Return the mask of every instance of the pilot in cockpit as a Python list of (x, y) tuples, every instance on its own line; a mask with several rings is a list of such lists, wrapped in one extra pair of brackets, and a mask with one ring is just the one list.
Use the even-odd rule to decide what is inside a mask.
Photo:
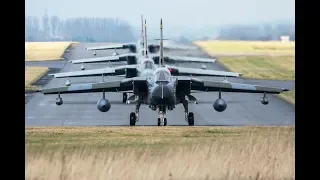
[(161, 82), (165, 81), (163, 82), (169, 82), (171, 77), (169, 73), (165, 71), (160, 71), (156, 73), (154, 77), (156, 82), (157, 82), (163, 81)]
[(144, 61), (143, 64), (144, 64), (144, 68), (147, 69), (153, 69), (154, 65), (152, 61)]
[(140, 53), (142, 56), (145, 56), (145, 51), (146, 50), (142, 49), (141, 48)]

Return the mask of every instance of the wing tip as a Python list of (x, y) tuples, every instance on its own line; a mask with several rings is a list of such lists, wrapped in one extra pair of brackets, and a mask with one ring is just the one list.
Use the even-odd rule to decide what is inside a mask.
[(284, 88), (282, 88), (282, 91), (286, 92), (291, 90)]

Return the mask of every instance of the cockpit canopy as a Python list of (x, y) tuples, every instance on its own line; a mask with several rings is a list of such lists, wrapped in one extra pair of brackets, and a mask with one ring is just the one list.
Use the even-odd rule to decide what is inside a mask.
[(140, 53), (142, 56), (145, 56), (145, 51), (146, 50), (142, 49), (141, 48)]
[(171, 76), (169, 72), (167, 71), (160, 71), (156, 72), (154, 76), (155, 80), (155, 82), (169, 82), (171, 78)]
[(153, 69), (154, 68), (154, 64), (153, 61), (149, 60), (145, 60), (144, 62), (143, 60), (143, 67), (146, 69)]

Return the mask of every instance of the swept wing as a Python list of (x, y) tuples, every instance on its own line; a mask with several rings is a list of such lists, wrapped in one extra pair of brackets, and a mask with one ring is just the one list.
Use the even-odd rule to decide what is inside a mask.
[(135, 43), (125, 43), (121, 44), (118, 44), (108, 45), (93, 47), (84, 48), (87, 50), (100, 50), (115, 49), (125, 49), (130, 47), (131, 46), (135, 46)]
[(137, 55), (133, 53), (125, 53), (127, 54), (123, 54), (115, 56), (108, 56), (104, 57), (90, 58), (84, 59), (72, 60), (68, 61), (74, 64), (85, 63), (94, 63), (109, 62), (113, 62), (126, 61), (125, 57), (133, 56)]
[(182, 75), (191, 76), (208, 76), (225, 77), (238, 77), (243, 75), (242, 73), (232, 72), (223, 71), (209, 70), (198, 69), (192, 68), (178, 67), (174, 66), (170, 66), (166, 65), (166, 67), (170, 70), (172, 75), (175, 76), (184, 76)]
[[(191, 84), (191, 90), (203, 91), (208, 92), (216, 91), (227, 92), (251, 93), (260, 93), (275, 94), (279, 94), (285, 91), (289, 91), (288, 89), (273, 87), (262, 86), (249, 84), (236, 83), (221, 81), (212, 81), (204, 80), (196, 78), (190, 78)], [(179, 80), (183, 80), (185, 78), (179, 78)]]
[(41, 90), (41, 93), (46, 94), (65, 94), (80, 93), (101, 92), (119, 92), (119, 91), (123, 92), (128, 91), (132, 91), (133, 89), (133, 81), (139, 81), (146, 82), (146, 78), (144, 77), (136, 77), (134, 78), (130, 78), (119, 80), (104, 82), (96, 83), (92, 83), (82, 84), (72, 85), (68, 87), (64, 86), (52, 88), (46, 88)]
[(93, 76), (112, 75), (124, 75), (126, 69), (135, 69), (136, 67), (136, 65), (122, 65), (124, 66), (119, 66), (112, 68), (104, 68), (91, 70), (75, 71), (71, 72), (67, 72), (52, 74), (48, 74), (55, 77), (56, 78), (75, 77), (86, 77)]
[[(40, 90), (43, 94), (67, 94), (78, 93), (105, 92), (115, 92), (132, 91), (134, 87), (132, 82), (141, 82), (141, 84), (146, 84), (146, 77), (134, 77), (136, 78), (131, 78), (107, 82), (91, 83), (84, 84), (72, 85), (68, 87), (64, 86), (53, 88), (47, 88)], [(179, 82), (184, 81), (189, 81), (191, 84), (191, 90), (194, 90), (207, 92), (214, 91), (229, 92), (252, 93), (260, 93), (275, 94), (279, 94), (285, 91), (289, 91), (288, 89), (262, 86), (246, 84), (226, 82), (216, 81), (210, 81), (187, 77), (178, 77), (178, 85), (179, 87)]]
[[(167, 62), (191, 62), (208, 63), (212, 63), (216, 61), (216, 59), (210, 58), (203, 58), (195, 57), (181, 56), (177, 56), (165, 55), (164, 57), (164, 61)], [(159, 61), (160, 57), (159, 55), (148, 55), (152, 58), (157, 62)]]
[(187, 62), (202, 62), (211, 63), (216, 61), (216, 59), (206, 58), (193, 57), (183, 56), (167, 56), (167, 55), (164, 57), (166, 61), (166, 57), (167, 58), (170, 60), (174, 61)]

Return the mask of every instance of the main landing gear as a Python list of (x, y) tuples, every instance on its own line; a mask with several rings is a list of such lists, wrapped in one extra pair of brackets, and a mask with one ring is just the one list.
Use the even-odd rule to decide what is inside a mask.
[(127, 102), (128, 97), (127, 93), (123, 93), (123, 97), (122, 102), (125, 103)]
[(130, 126), (135, 126), (136, 122), (140, 121), (139, 120), (139, 110), (142, 103), (142, 100), (138, 99), (136, 103), (136, 108), (135, 112), (131, 112), (130, 115)]
[(185, 111), (185, 120), (188, 122), (189, 126), (193, 126), (194, 124), (194, 116), (193, 112), (188, 112), (188, 101), (185, 99), (182, 100)]

